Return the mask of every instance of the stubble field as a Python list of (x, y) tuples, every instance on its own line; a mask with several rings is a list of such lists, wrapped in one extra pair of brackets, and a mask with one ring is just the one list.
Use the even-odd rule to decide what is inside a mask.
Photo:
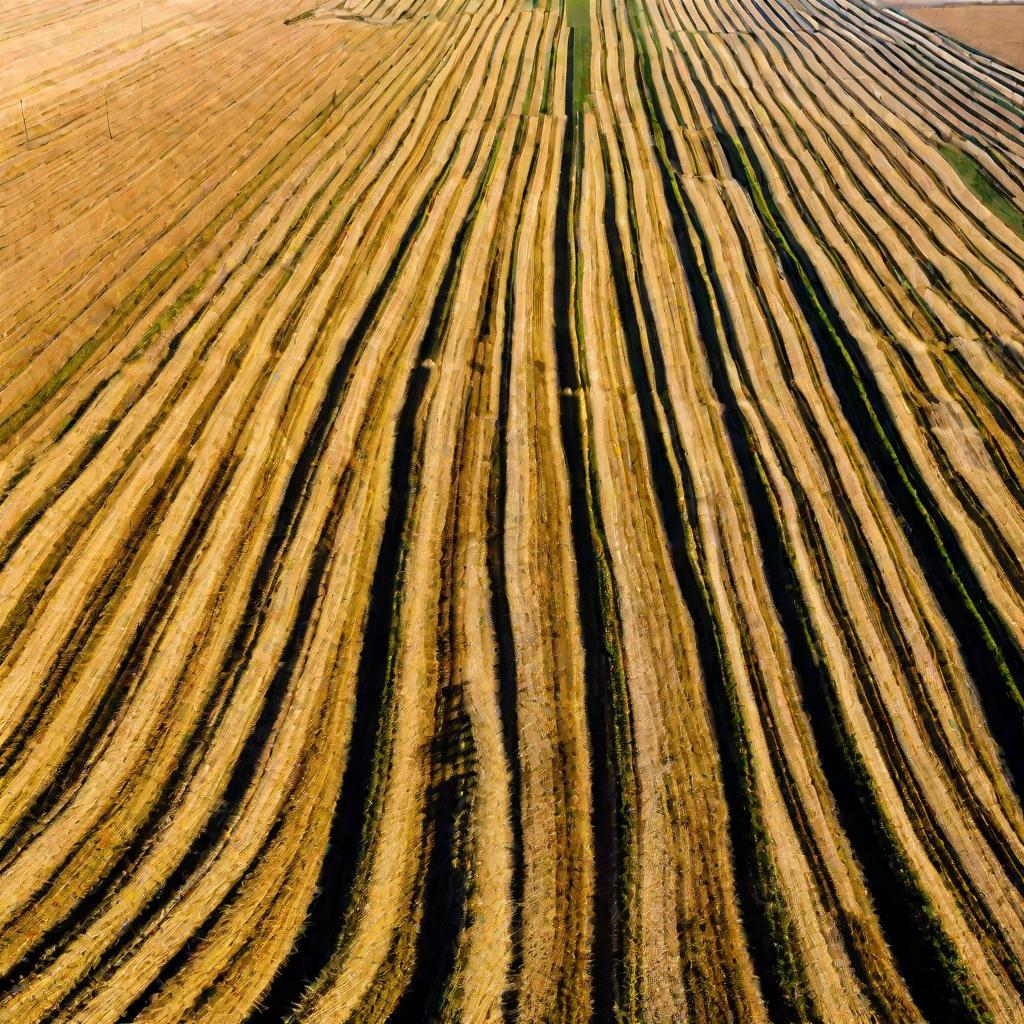
[(0, 20), (0, 1024), (230, 1022), (899, 1024), (1024, 1021), (1024, 74), (862, 0), (345, 1), (334, 5), (202, 0), (20, 0)]
[(919, 21), (948, 35), (987, 55), (992, 56), (1017, 68), (1024, 68), (1024, 4), (1009, 2), (949, 3), (940, 0), (934, 2), (899, 4), (898, 9)]

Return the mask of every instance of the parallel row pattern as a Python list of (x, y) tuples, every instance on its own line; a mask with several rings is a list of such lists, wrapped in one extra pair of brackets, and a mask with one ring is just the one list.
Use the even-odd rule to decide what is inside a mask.
[(333, 0), (318, 6), (201, 0), (13, 3), (0, 19), (0, 943), (0, 1023), (555, 1022), (740, 1024), (1024, 1021), (1024, 74), (863, 0), (407, 0)]

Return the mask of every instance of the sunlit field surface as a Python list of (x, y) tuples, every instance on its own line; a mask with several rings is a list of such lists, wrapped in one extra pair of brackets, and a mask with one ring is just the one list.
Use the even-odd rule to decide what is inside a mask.
[(898, 12), (858, 0), (352, 0), (312, 7), (290, 0), (11, 0), (0, 13), (0, 1024), (918, 1024), (1021, 1024), (1024, 1010), (1024, 74)]

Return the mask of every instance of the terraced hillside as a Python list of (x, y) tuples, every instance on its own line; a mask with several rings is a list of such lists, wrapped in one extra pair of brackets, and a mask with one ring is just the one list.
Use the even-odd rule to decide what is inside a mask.
[(774, 1024), (1021, 1022), (1024, 1017), (1024, 75), (864, 0), (351, 0), (312, 9), (293, 0), (13, 0), (0, 20), (0, 1024), (224, 1022)]

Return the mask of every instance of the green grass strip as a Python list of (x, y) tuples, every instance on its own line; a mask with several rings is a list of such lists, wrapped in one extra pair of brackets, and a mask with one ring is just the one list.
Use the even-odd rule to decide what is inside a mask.
[(573, 86), (574, 108), (580, 111), (590, 95), (590, 72), (592, 39), (589, 0), (565, 0), (565, 11), (567, 23), (574, 33), (573, 66)]
[(947, 143), (937, 143), (937, 149), (955, 170), (963, 182), (981, 201), (992, 212), (1018, 235), (1024, 239), (1024, 214), (1004, 193), (975, 159), (958, 147)]

